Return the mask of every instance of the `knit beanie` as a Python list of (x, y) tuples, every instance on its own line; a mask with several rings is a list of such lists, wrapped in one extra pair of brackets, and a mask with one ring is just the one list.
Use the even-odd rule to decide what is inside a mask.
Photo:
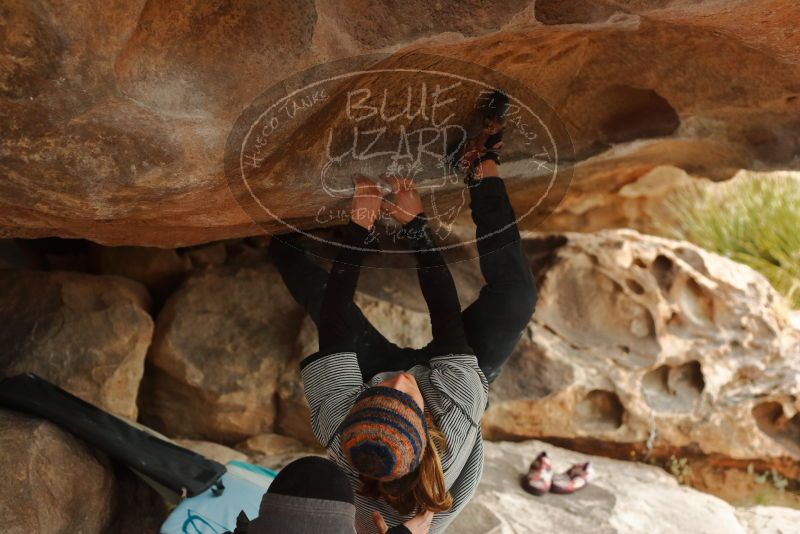
[(363, 392), (359, 397), (343, 423), (341, 435), (342, 449), (351, 466), (364, 476), (381, 481), (396, 480), (413, 471), (419, 466), (427, 441), (427, 426), (423, 412), (412, 397), (394, 388), (379, 386), (374, 386)]

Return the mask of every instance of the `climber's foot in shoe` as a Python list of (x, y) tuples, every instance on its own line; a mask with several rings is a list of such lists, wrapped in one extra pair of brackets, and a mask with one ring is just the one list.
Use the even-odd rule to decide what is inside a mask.
[(500, 91), (481, 93), (475, 105), (475, 112), (472, 124), (467, 126), (467, 139), (462, 146), (448, 148), (449, 161), (454, 169), (464, 173), (469, 180), (472, 174), (479, 163), (484, 160), (492, 160), (499, 164), (499, 154), (502, 147), (502, 143), (505, 114), (508, 108), (508, 96)]

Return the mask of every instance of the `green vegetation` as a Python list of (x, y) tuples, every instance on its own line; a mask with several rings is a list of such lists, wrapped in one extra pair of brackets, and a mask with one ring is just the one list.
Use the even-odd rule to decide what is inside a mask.
[(756, 177), (744, 173), (729, 181), (715, 184), (710, 183), (694, 185), (677, 192), (667, 201), (670, 215), (664, 222), (671, 231), (672, 236), (692, 242), (706, 249), (747, 265), (764, 275), (780, 293), (784, 295), (791, 306), (800, 309), (800, 180), (787, 174), (778, 174)]
[(666, 468), (670, 474), (677, 479), (679, 483), (687, 485), (691, 479), (693, 473), (687, 458), (682, 457), (678, 458), (673, 455), (666, 461)]
[(773, 487), (779, 491), (784, 491), (789, 484), (789, 480), (781, 476), (774, 468), (768, 471), (758, 474), (755, 471), (752, 464), (748, 464), (747, 471), (749, 475), (753, 476), (756, 483), (761, 484), (771, 483)]

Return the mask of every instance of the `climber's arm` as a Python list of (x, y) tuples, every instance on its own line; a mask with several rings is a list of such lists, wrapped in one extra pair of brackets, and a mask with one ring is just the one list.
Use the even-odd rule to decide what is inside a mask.
[(466, 336), (461, 316), (461, 310), (455, 283), (448, 267), (432, 236), (430, 228), (423, 214), (419, 214), (403, 227), (415, 252), (419, 267), (417, 272), (420, 287), (429, 310), (434, 344), (437, 354), (472, 354)]
[(431, 320), (434, 345), (438, 354), (454, 353), (471, 354), (462, 322), (460, 305), (454, 281), (447, 265), (433, 238), (424, 213), (422, 202), (412, 179), (391, 178), (390, 182), (395, 196), (389, 208), (393, 217), (403, 225), (402, 236), (408, 240), (410, 248), (415, 251), (419, 267), (417, 272), (421, 290), (428, 306)]
[(358, 396), (365, 388), (354, 347), (354, 333), (347, 319), (357, 285), (362, 259), (372, 237), (371, 231), (381, 202), (381, 197), (376, 185), (366, 178), (357, 178), (351, 211), (351, 221), (345, 229), (345, 239), (330, 272), (321, 307), (319, 326), (319, 352), (300, 362), (305, 396), (310, 406), (312, 430), (319, 441), (326, 448), (330, 446), (339, 426), (346, 416)]
[(349, 315), (347, 311), (353, 300), (364, 254), (373, 238), (372, 231), (382, 199), (380, 192), (375, 183), (364, 177), (357, 177), (355, 181), (356, 186), (351, 209), (351, 220), (345, 230), (345, 239), (330, 272), (320, 311), (319, 338), (320, 354), (327, 354), (340, 350), (353, 350), (354, 335), (347, 319)]
[(345, 229), (345, 239), (331, 269), (322, 302), (320, 313), (319, 336), (319, 345), (320, 353), (327, 354), (342, 350), (353, 350), (354, 344), (354, 334), (348, 321), (348, 309), (352, 304), (359, 276), (365, 248), (368, 244), (371, 237), (371, 231), (351, 221)]

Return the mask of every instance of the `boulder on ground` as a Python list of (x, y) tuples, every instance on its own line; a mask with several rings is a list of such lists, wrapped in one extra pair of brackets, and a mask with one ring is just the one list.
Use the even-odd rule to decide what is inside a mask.
[(137, 417), (137, 395), (144, 368), (145, 356), (152, 337), (153, 321), (148, 313), (149, 297), (144, 287), (133, 281), (117, 277), (65, 272), (15, 271), (0, 271), (0, 324), (0, 377), (29, 372), (37, 374), (89, 402), (118, 415), (133, 419)]
[(0, 487), (0, 515), (2, 519), (2, 529), (5, 534), (101, 534), (112, 516), (114, 477), (106, 462), (100, 459), (83, 443), (51, 423), (11, 411), (0, 409), (0, 471), (3, 475), (3, 483)]
[(650, 452), (683, 450), (698, 454), (715, 454), (734, 459), (789, 459), (781, 465), (793, 477), (792, 460), (800, 458), (800, 347), (781, 299), (762, 276), (751, 269), (687, 243), (641, 235), (633, 231), (606, 231), (593, 234), (565, 234), (566, 245), (543, 250), (543, 241), (529, 241), (525, 244), (538, 278), (539, 298), (535, 314), (499, 379), (492, 386), (492, 399), (483, 423), (486, 435), (494, 439), (544, 437), (620, 444), (627, 452), (634, 443)]
[(165, 304), (157, 320), (155, 335), (148, 357), (148, 372), (143, 386), (142, 407), (145, 422), (170, 436), (214, 441), (231, 445), (256, 434), (272, 431), (277, 409), (276, 389), (286, 361), (291, 357), (302, 314), (284, 286), (277, 271), (269, 265), (259, 269), (219, 270), (204, 272), (189, 279)]

